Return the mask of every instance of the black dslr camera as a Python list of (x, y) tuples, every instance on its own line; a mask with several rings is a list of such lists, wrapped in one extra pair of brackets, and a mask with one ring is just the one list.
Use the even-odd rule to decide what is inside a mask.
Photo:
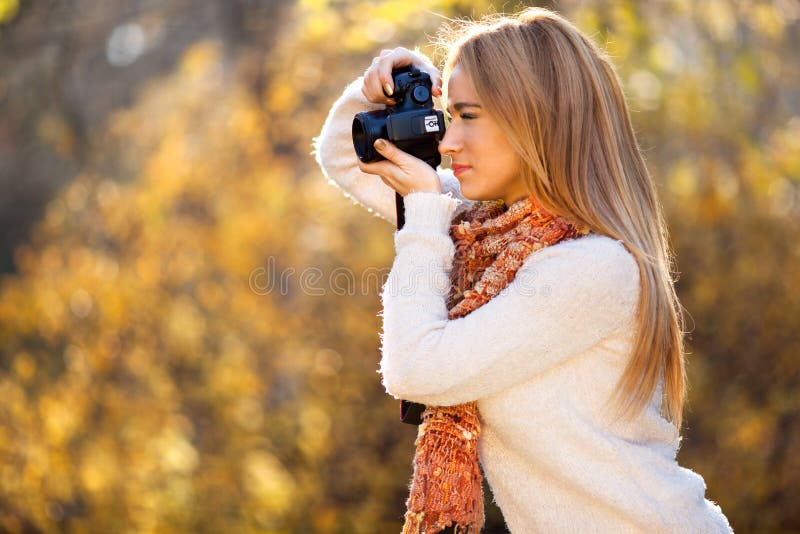
[(369, 163), (384, 159), (374, 148), (373, 144), (378, 138), (388, 139), (400, 149), (426, 162), (435, 169), (442, 161), (437, 147), (445, 132), (443, 112), (433, 109), (432, 92), (432, 83), (429, 75), (412, 65), (392, 70), (392, 75), (394, 83), (393, 96), (397, 105), (381, 110), (358, 113), (353, 120), (352, 135), (356, 153), (362, 162)]

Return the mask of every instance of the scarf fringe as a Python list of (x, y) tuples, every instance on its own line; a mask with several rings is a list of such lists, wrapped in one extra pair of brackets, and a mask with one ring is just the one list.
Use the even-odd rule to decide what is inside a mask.
[[(408, 511), (405, 515), (405, 523), (401, 534), (435, 534), (448, 527), (453, 526), (451, 523), (433, 527), (436, 530), (423, 530), (425, 512), (416, 513)], [(454, 527), (454, 534), (469, 534), (479, 532), (480, 528), (476, 528), (470, 525), (463, 526), (456, 524)]]

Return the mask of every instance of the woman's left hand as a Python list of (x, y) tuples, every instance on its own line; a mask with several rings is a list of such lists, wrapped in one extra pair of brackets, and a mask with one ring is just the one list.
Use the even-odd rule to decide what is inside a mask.
[(433, 168), (422, 160), (402, 151), (392, 143), (384, 139), (380, 139), (375, 142), (375, 148), (386, 160), (370, 163), (364, 163), (359, 160), (358, 165), (363, 172), (380, 176), (384, 183), (396, 190), (403, 197), (412, 192), (442, 192), (439, 176)]

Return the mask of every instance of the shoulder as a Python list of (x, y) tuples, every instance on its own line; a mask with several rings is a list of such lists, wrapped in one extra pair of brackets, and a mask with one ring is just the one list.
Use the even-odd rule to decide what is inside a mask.
[(527, 258), (526, 263), (533, 264), (551, 259), (566, 261), (577, 264), (593, 265), (597, 268), (607, 267), (614, 270), (629, 271), (638, 271), (635, 259), (622, 242), (604, 235), (592, 233), (578, 238), (566, 240), (535, 252)]
[(534, 280), (551, 282), (555, 280), (560, 284), (568, 285), (587, 295), (597, 296), (602, 293), (612, 298), (627, 297), (623, 300), (638, 298), (639, 282), (639, 269), (635, 258), (621, 241), (600, 234), (590, 234), (583, 237), (564, 241), (532, 253), (525, 261), (518, 273), (521, 282)]
[(580, 237), (563, 241), (540, 252), (546, 252), (549, 248), (554, 255), (561, 255), (568, 254), (575, 257), (576, 259), (581, 258), (597, 260), (606, 262), (635, 264), (635, 259), (625, 246), (623, 242), (602, 234), (590, 233), (590, 234)]

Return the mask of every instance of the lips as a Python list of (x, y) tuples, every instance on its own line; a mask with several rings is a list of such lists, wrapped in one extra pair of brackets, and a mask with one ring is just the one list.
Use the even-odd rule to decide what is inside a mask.
[(454, 173), (457, 176), (462, 173), (472, 168), (469, 166), (464, 165), (452, 164), (451, 166)]

